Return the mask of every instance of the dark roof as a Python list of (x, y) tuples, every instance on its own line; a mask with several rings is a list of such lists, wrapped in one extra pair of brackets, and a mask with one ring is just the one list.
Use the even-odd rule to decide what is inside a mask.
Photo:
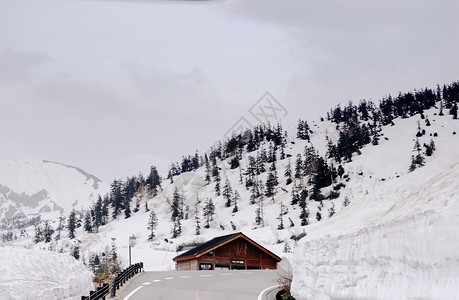
[(261, 249), (280, 261), (281, 261), (281, 258), (252, 240), (246, 236), (242, 232), (238, 232), (232, 234), (216, 237), (212, 239), (181, 254), (177, 256), (172, 260), (175, 260), (190, 257), (196, 257), (201, 254), (201, 255), (212, 249), (217, 247), (221, 244), (234, 238), (240, 236), (249, 241)]
[(242, 233), (240, 232), (236, 233), (235, 233), (223, 236), (216, 237), (212, 239), (183, 253), (175, 257), (174, 260), (177, 259), (187, 257), (192, 257), (197, 255), (207, 250), (211, 249), (220, 244)]

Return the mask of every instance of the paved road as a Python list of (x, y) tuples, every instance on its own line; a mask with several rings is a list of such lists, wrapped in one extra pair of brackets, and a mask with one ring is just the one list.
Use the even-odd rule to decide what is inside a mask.
[(216, 270), (214, 271), (180, 271), (158, 272), (146, 272), (138, 276), (117, 295), (117, 299), (126, 300), (154, 300), (158, 299), (189, 300), (256, 300), (261, 292), (265, 289), (276, 285), (276, 281), (277, 275), (276, 271), (254, 270), (247, 271), (243, 270)]

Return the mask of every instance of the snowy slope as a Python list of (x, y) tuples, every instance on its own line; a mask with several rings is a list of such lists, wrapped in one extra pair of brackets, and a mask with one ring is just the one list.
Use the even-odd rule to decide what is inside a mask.
[(0, 218), (10, 218), (19, 215), (32, 215), (41, 214), (49, 212), (59, 212), (68, 213), (74, 207), (78, 209), (83, 207), (86, 208), (97, 198), (98, 194), (104, 194), (108, 192), (108, 186), (96, 177), (87, 173), (80, 169), (53, 162), (38, 160), (17, 160), (13, 161), (0, 161)]
[[(379, 146), (368, 145), (361, 149), (361, 155), (355, 154), (352, 162), (343, 165), (348, 178), (337, 179), (345, 185), (337, 199), (323, 201), (322, 222), (314, 219), (319, 209), (319, 202), (308, 200), (309, 226), (300, 226), (300, 210), (298, 205), (290, 205), (292, 184), (286, 185), (283, 172), (290, 159), (278, 160), (276, 164), (279, 180), (279, 186), (274, 201), (265, 197), (264, 210), (264, 226), (255, 224), (256, 205), (250, 204), (250, 193), (240, 181), (240, 169), (230, 169), (229, 159), (219, 162), (222, 188), (228, 178), (233, 189), (239, 192), (238, 212), (232, 213), (233, 207), (225, 207), (223, 196), (215, 196), (215, 183), (204, 185), (205, 170), (203, 166), (195, 172), (174, 176), (174, 184), (164, 179), (158, 195), (151, 199), (145, 198), (139, 199), (139, 210), (126, 220), (123, 213), (100, 228), (98, 233), (88, 233), (80, 226), (76, 234), (83, 261), (115, 244), (118, 256), (125, 267), (128, 263), (128, 236), (135, 235), (138, 244), (132, 249), (132, 262), (143, 261), (146, 271), (174, 269), (173, 258), (179, 245), (192, 242), (204, 242), (216, 236), (240, 231), (280, 256), (292, 258), (295, 271), (293, 290), (298, 299), (396, 299), (406, 298), (427, 299), (443, 296), (448, 298), (458, 291), (454, 289), (458, 275), (457, 233), (458, 209), (457, 187), (459, 135), (452, 135), (453, 131), (459, 132), (459, 122), (448, 116), (438, 117), (432, 110), (425, 112), (433, 126), (426, 127), (418, 115), (411, 118), (394, 120), (395, 126), (384, 126)], [(338, 137), (335, 123), (325, 122), (311, 122), (311, 143), (295, 139), (295, 130), (289, 129), (290, 135), (285, 153), (290, 155), (293, 168), (297, 153), (303, 153), (304, 147), (313, 145), (323, 156), (326, 151), (326, 135), (335, 142)], [(426, 157), (426, 165), (409, 174), (408, 170), (411, 160), (418, 119), (427, 133), (420, 139), (421, 145), (433, 139), (437, 145), (433, 157)], [(172, 240), (171, 204), (173, 192), (176, 187), (183, 193), (185, 206), (189, 206), (188, 219), (182, 220), (182, 234)], [(28, 236), (8, 243), (27, 247), (68, 250), (76, 243), (63, 233), (61, 239), (48, 244), (41, 242), (33, 245), (33, 227), (28, 229)], [(148, 241), (148, 221), (150, 212), (144, 210), (145, 200), (156, 213), (159, 224), (153, 241)], [(216, 208), (210, 228), (204, 228), (203, 206), (206, 198), (212, 198)], [(198, 211), (201, 223), (201, 234), (196, 236), (195, 207), (199, 197)], [(288, 210), (283, 219), (285, 229), (278, 230), (281, 202)], [(249, 155), (255, 156), (257, 152), (243, 153), (241, 162), (242, 172), (246, 169)], [(27, 193), (39, 192), (42, 186), (31, 181)], [(290, 236), (307, 233), (297, 246)], [(328, 220), (327, 210), (334, 205), (336, 214)], [(347, 195), (352, 205), (343, 209), (342, 202)], [(267, 172), (259, 175), (259, 179), (266, 183)], [(89, 180), (81, 186), (92, 186), (95, 181)], [(296, 253), (282, 253), (286, 246)], [(326, 187), (321, 191), (325, 196), (332, 187)], [(290, 228), (290, 219), (296, 224)], [(73, 203), (71, 199), (62, 203)], [(131, 210), (136, 202), (134, 197)], [(269, 148), (267, 142), (262, 147)], [(19, 182), (17, 188), (21, 191)]]
[(76, 300), (81, 299), (81, 295), (89, 295), (89, 291), (93, 289), (92, 279), (92, 275), (81, 262), (66, 254), (61, 254), (53, 252), (4, 247), (0, 247), (0, 299), (5, 300), (22, 299), (20, 300), (48, 299), (65, 300), (63, 299)]
[[(367, 146), (362, 151), (362, 155), (355, 157), (353, 162), (345, 166), (353, 179), (349, 183), (348, 194), (351, 199), (351, 205), (341, 211), (332, 218), (306, 228), (307, 236), (301, 240), (293, 261), (294, 275), (292, 290), (296, 299), (459, 299), (459, 199), (458, 195), (459, 159), (459, 137), (451, 132), (459, 132), (459, 121), (446, 118), (430, 115), (435, 120), (431, 127), (426, 127), (428, 135), (421, 138), (421, 144), (431, 139), (430, 133), (438, 132), (438, 137), (434, 139), (437, 149), (433, 156), (427, 159), (426, 166), (407, 174), (418, 117), (396, 121), (396, 126), (384, 128), (384, 135), (389, 139), (382, 141), (380, 146)], [(361, 176), (356, 174), (363, 171)]]

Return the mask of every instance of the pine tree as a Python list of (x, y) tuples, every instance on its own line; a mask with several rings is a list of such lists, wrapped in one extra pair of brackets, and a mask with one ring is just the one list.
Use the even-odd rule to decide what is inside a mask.
[(172, 234), (172, 238), (176, 238), (181, 234), (182, 230), (181, 225), (180, 218), (176, 218), (174, 222), (174, 225)]
[(98, 228), (102, 225), (103, 213), (103, 201), (101, 196), (99, 195), (95, 205), (94, 208), (94, 227), (96, 232), (98, 232)]
[(76, 220), (76, 215), (75, 210), (72, 210), (72, 211), (69, 216), (67, 227), (70, 239), (74, 239), (75, 238)]
[(115, 220), (123, 207), (123, 197), (121, 189), (121, 186), (122, 182), (117, 180), (113, 180), (115, 181), (111, 184), (111, 189), (110, 196), (113, 209), (112, 216)]
[(457, 119), (458, 117), (458, 106), (457, 102), (454, 102), (450, 110), (450, 114), (453, 115), (453, 119)]
[(285, 168), (284, 173), (285, 178), (286, 176), (286, 185), (287, 185), (291, 184), (293, 180), (292, 181), (292, 176), (291, 163), (289, 158), (289, 161)]
[[(189, 205), (186, 205), (185, 208), (185, 212), (184, 219), (187, 220), (188, 220), (189, 216)], [(182, 203), (183, 205), (183, 202)]]
[(234, 192), (233, 201), (234, 205), (233, 210), (232, 212), (234, 213), (238, 212), (238, 208), (237, 203), (240, 198), (241, 198), (238, 191), (236, 189)]
[(298, 187), (296, 183), (296, 181), (294, 181), (294, 184), (291, 191), (291, 205), (296, 205), (300, 199), (300, 197), (298, 193)]
[(261, 153), (263, 153), (264, 149), (262, 149), (262, 152), (258, 152), (257, 156), (256, 165), (256, 174), (258, 175), (265, 172), (266, 171), (265, 164), (266, 160), (266, 156)]
[(300, 179), (302, 178), (303, 172), (303, 163), (302, 158), (300, 153), (297, 154), (297, 155), (295, 167), (295, 178)]
[[(217, 175), (214, 177), (215, 185), (215, 190), (216, 196), (220, 196), (220, 182), (221, 180), (220, 175), (217, 171)], [(218, 171), (218, 168), (217, 169)]]
[(259, 181), (255, 180), (253, 184), (251, 189), (250, 204), (255, 204), (257, 199), (261, 196), (260, 187)]
[(173, 195), (172, 204), (172, 214), (171, 219), (174, 223), (175, 221), (175, 220), (180, 218), (180, 210), (181, 196), (177, 187), (175, 187)]
[(263, 193), (264, 195), (263, 186), (261, 182), (258, 184), (260, 191), (260, 195), (257, 200), (257, 205), (255, 221), (257, 225), (262, 225), (263, 228), (264, 226), (264, 198)]
[(124, 206), (125, 208), (125, 219), (129, 218), (131, 215), (130, 202), (129, 198), (125, 198)]
[(284, 160), (286, 156), (285, 153), (285, 142), (283, 142), (282, 144), (281, 142), (280, 149), (281, 149), (280, 156), (280, 160)]
[(246, 175), (247, 175), (246, 179), (246, 183), (245, 185), (247, 189), (253, 185), (256, 180), (255, 181), (256, 173), (256, 161), (254, 157), (250, 156), (248, 158), (249, 162), (247, 168)]
[(309, 211), (307, 207), (307, 203), (306, 201), (308, 194), (306, 190), (302, 190), (300, 196), (299, 203), (301, 210), (300, 216), (301, 222), (301, 226), (305, 226), (309, 224)]
[(419, 165), (419, 167), (424, 165), (424, 158), (421, 154), (421, 147), (418, 138), (417, 138), (415, 142), (414, 149), (417, 153), (417, 155), (416, 156), (412, 155), (411, 164), (409, 170), (412, 171), (418, 167)]
[(231, 225), (233, 231), (235, 231), (237, 228), (235, 224), (234, 225), (233, 221), (230, 221), (230, 225)]
[(372, 145), (379, 145), (379, 140), (378, 135), (376, 132), (373, 136), (372, 143)]
[(80, 256), (80, 252), (79, 245), (75, 245), (73, 251), (73, 257), (77, 260), (79, 260)]
[(230, 162), (230, 169), (234, 169), (238, 168), (240, 164), (239, 161), (238, 157), (237, 155), (233, 157)]
[(161, 177), (160, 177), (156, 167), (155, 166), (151, 166), (150, 169), (150, 173), (146, 179), (145, 182), (151, 192), (153, 196), (156, 196), (158, 192), (158, 187), (160, 187), (161, 183)]
[(275, 161), (273, 161), (270, 166), (269, 170), (273, 172), (276, 171), (276, 166)]
[(206, 153), (204, 157), (205, 165), (205, 182), (206, 180), (207, 184), (210, 184), (211, 180), (211, 176), (212, 172), (211, 167), (207, 154)]
[(104, 225), (107, 224), (109, 216), (109, 211), (110, 199), (108, 195), (106, 195), (103, 200), (102, 211), (102, 223), (100, 224)]
[(423, 135), (421, 129), (420, 121), (418, 119), (417, 124), (417, 130), (416, 137), (421, 137)]
[(84, 224), (84, 230), (87, 232), (92, 232), (92, 228), (91, 215), (89, 211), (87, 211), (85, 215)]
[(268, 197), (272, 197), (272, 198), (274, 202), (274, 197), (276, 194), (277, 193), (276, 188), (278, 184), (277, 178), (275, 172), (271, 171), (268, 174), (267, 180), (266, 183), (266, 189), (265, 196)]
[(213, 216), (215, 212), (215, 207), (211, 198), (208, 198), (205, 203), (205, 204), (203, 212), (204, 217), (206, 217), (206, 225), (203, 227), (208, 228), (210, 227), (210, 220), (211, 222), (213, 220)]
[(329, 215), (328, 217), (331, 218), (335, 213), (335, 206), (333, 202), (332, 201), (332, 206), (328, 209)]
[(283, 230), (284, 228), (283, 220), (284, 210), (284, 206), (281, 200), (280, 207), (280, 213), (278, 217), (277, 218), (280, 222), (277, 229), (279, 230)]
[(226, 200), (225, 205), (226, 207), (230, 207), (231, 205), (232, 191), (230, 182), (229, 182), (228, 178), (226, 178), (225, 185), (223, 189), (223, 196)]
[(302, 121), (301, 118), (298, 122), (297, 129), (297, 137), (298, 139), (302, 139), (303, 134), (304, 130), (304, 126)]
[(434, 141), (433, 141), (431, 138), (430, 143), (429, 145), (432, 150), (433, 153), (436, 149)]
[(320, 211), (317, 211), (316, 216), (316, 220), (319, 221), (320, 221), (322, 217)]
[(337, 169), (337, 174), (341, 179), (342, 177), (343, 176), (345, 172), (343, 167), (341, 166), (343, 165), (339, 165)]
[(199, 200), (198, 200), (195, 205), (195, 220), (196, 228), (195, 233), (196, 235), (200, 235), (200, 231), (201, 227), (200, 225), (201, 223), (199, 215), (199, 207), (198, 209)]
[(155, 231), (158, 225), (158, 220), (154, 210), (151, 210), (150, 217), (149, 215), (148, 228), (146, 229), (150, 230), (150, 235), (149, 233), (148, 241), (152, 241), (154, 239), (155, 235)]
[(56, 227), (57, 235), (55, 236), (55, 240), (58, 241), (61, 237), (61, 232), (64, 228), (65, 218), (65, 216), (61, 214), (59, 217), (59, 222), (57, 228)]
[(76, 220), (75, 225), (76, 223), (76, 228), (80, 228), (82, 225), (83, 213), (81, 212), (79, 212), (77, 216), (76, 214)]
[(34, 242), (37, 243), (41, 242), (43, 239), (43, 233), (41, 228), (39, 224), (35, 224), (35, 233)]
[(291, 250), (290, 246), (288, 242), (285, 242), (284, 245), (283, 252), (286, 253), (290, 253), (291, 251)]
[(274, 146), (272, 143), (270, 143), (268, 149), (267, 158), (266, 162), (271, 163), (275, 162), (277, 160), (275, 147)]
[(198, 150), (197, 149), (192, 159), (192, 166), (193, 170), (195, 170), (199, 168), (200, 166), (199, 160), (200, 162)]
[(350, 205), (350, 201), (348, 197), (349, 196), (345, 196), (344, 200), (343, 201), (343, 207), (346, 207)]

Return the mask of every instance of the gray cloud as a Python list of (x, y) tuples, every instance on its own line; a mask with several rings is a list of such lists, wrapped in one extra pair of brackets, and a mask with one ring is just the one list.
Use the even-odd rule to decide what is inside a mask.
[(52, 160), (78, 166), (106, 180), (135, 174), (155, 163), (164, 173), (170, 161), (180, 160), (182, 154), (205, 150), (225, 133), (241, 117), (250, 117), (248, 110), (267, 90), (290, 112), (284, 121), (294, 123), (299, 118), (315, 119), (340, 101), (345, 102), (362, 98), (378, 98), (386, 94), (457, 79), (459, 40), (458, 4), (453, 1), (441, 0), (436, 2), (422, 1), (305, 1), (283, 0), (196, 1), (200, 5), (190, 5), (192, 1), (161, 1), (40, 1), (26, 0), (22, 2), (1, 2), (0, 7), (0, 50), (0, 67), (0, 93), (3, 116), (0, 120), (0, 135), (5, 146), (0, 149), (0, 157), (8, 159), (30, 157)]
[[(293, 101), (294, 111), (303, 111), (308, 118), (325, 113), (323, 104), (331, 106), (337, 103), (364, 98), (379, 99), (386, 94), (456, 80), (459, 61), (454, 58), (459, 51), (459, 2), (450, 0), (432, 1), (366, 1), (362, 0), (342, 1), (272, 1), (254, 0), (228, 3), (228, 13), (235, 15), (242, 19), (253, 22), (260, 22), (281, 28), (291, 36), (295, 43), (288, 55), (296, 60), (302, 68), (291, 74), (289, 88), (285, 94), (287, 98)], [(312, 103), (319, 98), (322, 105)]]
[(0, 82), (6, 83), (19, 82), (23, 82), (29, 80), (30, 78), (39, 67), (46, 63), (50, 59), (47, 55), (40, 53), (33, 52), (23, 53), (13, 51), (9, 49), (0, 50)]

